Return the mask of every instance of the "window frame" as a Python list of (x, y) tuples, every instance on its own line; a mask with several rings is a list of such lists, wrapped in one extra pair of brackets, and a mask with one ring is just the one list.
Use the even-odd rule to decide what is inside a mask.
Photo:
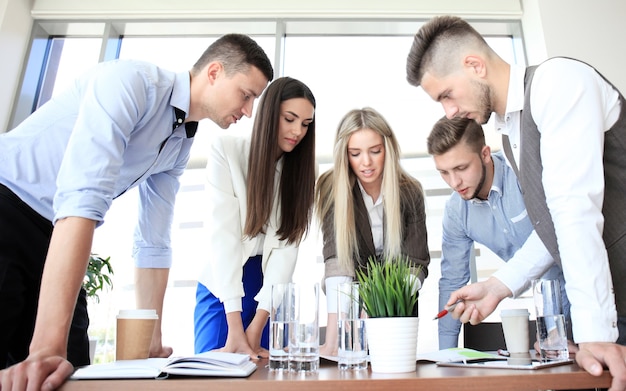
[[(86, 37), (101, 37), (99, 62), (115, 59), (119, 56), (119, 51), (124, 37), (209, 36), (217, 36), (234, 31), (246, 34), (275, 36), (275, 56), (274, 60), (276, 77), (282, 76), (284, 45), (284, 37), (291, 36), (336, 35), (341, 36), (395, 35), (412, 36), (429, 19), (425, 18), (405, 19), (337, 18), (315, 19), (289, 18), (275, 18), (262, 20), (240, 19), (210, 19), (201, 21), (179, 20), (138, 21), (125, 19), (95, 20), (34, 20), (29, 48), (16, 100), (13, 106), (9, 128), (14, 128), (46, 100), (41, 100), (43, 90), (49, 81), (45, 78), (53, 74), (58, 65), (58, 57), (53, 56), (54, 47), (52, 43), (55, 38)], [(516, 63), (526, 65), (526, 54), (522, 41), (521, 20), (509, 19), (495, 20), (477, 19), (468, 21), (483, 35), (501, 35), (510, 36), (513, 40)]]

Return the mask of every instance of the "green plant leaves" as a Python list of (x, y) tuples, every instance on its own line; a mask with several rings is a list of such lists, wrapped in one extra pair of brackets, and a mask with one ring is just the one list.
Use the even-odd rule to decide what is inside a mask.
[(110, 263), (110, 257), (104, 258), (101, 257), (96, 254), (91, 254), (83, 283), (83, 286), (86, 291), (88, 298), (92, 298), (97, 304), (99, 301), (99, 291), (102, 291), (108, 288), (112, 289), (113, 285), (111, 277), (114, 274), (113, 269)]
[(414, 315), (419, 296), (418, 290), (413, 293), (413, 283), (410, 276), (411, 268), (408, 258), (402, 258), (388, 259), (381, 262), (371, 258), (368, 261), (367, 271), (357, 270), (357, 279), (359, 283), (359, 294), (364, 304), (365, 310), (370, 317), (409, 317)]

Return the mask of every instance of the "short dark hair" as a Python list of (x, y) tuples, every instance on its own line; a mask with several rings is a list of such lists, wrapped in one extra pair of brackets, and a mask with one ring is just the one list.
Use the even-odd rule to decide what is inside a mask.
[(455, 16), (440, 16), (432, 19), (421, 27), (414, 37), (411, 49), (408, 55), (406, 68), (408, 81), (411, 85), (419, 86), (426, 71), (433, 70), (442, 75), (447, 75), (458, 63), (453, 59), (458, 50), (470, 44), (477, 44), (489, 48), (484, 39), (467, 21)]
[(475, 152), (479, 153), (486, 144), (484, 133), (482, 126), (477, 123), (473, 120), (465, 118), (457, 117), (450, 119), (444, 117), (437, 121), (427, 139), (427, 149), (429, 154), (434, 155), (440, 155), (445, 153), (460, 143), (463, 142), (471, 148)]
[(225, 35), (221, 37), (208, 47), (193, 66), (191, 72), (195, 75), (210, 62), (215, 61), (221, 62), (227, 75), (231, 75), (238, 72), (243, 73), (247, 72), (251, 65), (259, 69), (267, 79), (268, 81), (272, 80), (274, 75), (272, 66), (270, 61), (263, 49), (253, 39), (246, 35), (233, 33)]

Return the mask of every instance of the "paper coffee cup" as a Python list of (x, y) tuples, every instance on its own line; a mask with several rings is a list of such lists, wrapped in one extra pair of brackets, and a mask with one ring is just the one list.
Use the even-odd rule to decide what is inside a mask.
[(149, 349), (153, 333), (158, 316), (155, 310), (141, 309), (139, 310), (120, 310), (117, 319), (116, 358), (116, 360), (145, 359), (149, 357)]
[(506, 309), (501, 311), (501, 317), (506, 346), (509, 353), (528, 353), (530, 349), (529, 346), (529, 318), (530, 312), (526, 309)]

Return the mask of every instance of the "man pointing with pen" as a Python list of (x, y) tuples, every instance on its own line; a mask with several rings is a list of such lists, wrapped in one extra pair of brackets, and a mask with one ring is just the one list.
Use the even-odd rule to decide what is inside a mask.
[[(451, 312), (456, 304), (446, 307), (452, 293), (467, 284), (470, 278), (470, 255), (475, 241), (484, 245), (506, 262), (512, 259), (522, 259), (534, 255), (543, 261), (537, 267), (530, 269), (533, 265), (519, 262), (520, 267), (499, 269), (492, 278), (500, 280), (506, 287), (521, 286), (518, 290), (509, 289), (517, 296), (528, 288), (526, 276), (541, 277), (545, 268), (549, 268), (543, 278), (560, 280), (565, 317), (569, 320), (569, 303), (565, 293), (562, 273), (534, 231), (526, 210), (519, 184), (513, 171), (506, 163), (501, 153), (492, 153), (486, 144), (482, 127), (474, 121), (462, 118), (448, 119), (444, 117), (436, 123), (427, 139), (428, 152), (432, 155), (437, 169), (446, 183), (455, 191), (446, 203), (443, 219), (441, 278), (439, 282), (439, 307)], [(451, 316), (438, 318), (439, 349), (457, 347), (461, 322)], [(525, 243), (524, 250), (519, 251)]]

